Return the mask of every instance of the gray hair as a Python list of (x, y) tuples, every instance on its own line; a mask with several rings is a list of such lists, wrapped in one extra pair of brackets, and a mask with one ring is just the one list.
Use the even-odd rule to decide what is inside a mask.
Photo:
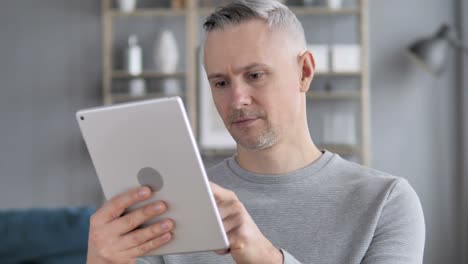
[(250, 20), (257, 19), (265, 20), (272, 29), (282, 29), (289, 33), (294, 37), (296, 37), (299, 44), (306, 46), (306, 41), (303, 27), (301, 23), (293, 12), (287, 7), (281, 3), (275, 0), (233, 0), (228, 5), (218, 8), (210, 15), (206, 19), (203, 25), (204, 28), (207, 33), (217, 29), (222, 29), (227, 25), (237, 25)]

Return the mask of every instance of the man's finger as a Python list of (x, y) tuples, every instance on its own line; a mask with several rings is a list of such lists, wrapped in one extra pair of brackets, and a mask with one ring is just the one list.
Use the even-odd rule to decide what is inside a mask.
[(217, 203), (221, 203), (237, 199), (236, 195), (230, 190), (224, 188), (212, 182), (210, 182), (211, 189), (213, 193), (214, 197), (217, 202)]
[(210, 186), (214, 197), (217, 202), (221, 199), (219, 198), (221, 198), (219, 193), (221, 192), (221, 187), (218, 185), (210, 181)]
[(150, 188), (146, 187), (139, 187), (130, 190), (124, 193), (118, 195), (114, 197), (104, 204), (104, 206), (93, 215), (93, 224), (99, 224), (97, 225), (108, 223), (120, 217), (125, 211), (129, 207), (138, 202), (145, 200), (149, 198), (151, 194)]
[(155, 238), (163, 235), (173, 230), (175, 225), (173, 221), (169, 219), (165, 219), (161, 221), (141, 229), (136, 230), (127, 234), (123, 236), (121, 241), (119, 241), (119, 248), (124, 250), (133, 248)]
[(144, 243), (130, 249), (126, 251), (125, 255), (128, 255), (134, 257), (138, 257), (146, 254), (152, 251), (161, 247), (172, 240), (174, 235), (170, 232), (163, 235), (148, 241)]
[(223, 224), (225, 232), (228, 233), (232, 230), (233, 230), (238, 227), (239, 227), (239, 216), (237, 215), (232, 215), (228, 217), (224, 219), (223, 220)]
[(230, 253), (230, 249), (229, 248), (227, 249), (219, 250), (215, 250), (214, 252), (219, 255), (225, 255)]
[(144, 223), (148, 221), (157, 216), (161, 215), (166, 212), (168, 207), (163, 201), (158, 201), (147, 205), (123, 216), (109, 224), (108, 229), (109, 227), (109, 232), (113, 232), (119, 235), (124, 234), (131, 231), (135, 229)]

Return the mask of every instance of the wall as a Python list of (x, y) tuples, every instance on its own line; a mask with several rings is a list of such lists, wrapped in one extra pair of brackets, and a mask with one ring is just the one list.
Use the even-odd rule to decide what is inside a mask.
[[(462, 172), (461, 177), (461, 181), (460, 196), (462, 200), (461, 207), (461, 216), (460, 222), (463, 228), (461, 230), (461, 241), (459, 249), (462, 254), (462, 258), (460, 263), (468, 263), (468, 253), (465, 248), (468, 248), (468, 163), (464, 161), (468, 160), (468, 84), (468, 54), (466, 54), (461, 58), (462, 62), (461, 73), (462, 73), (461, 82), (459, 86), (462, 104), (461, 110), (462, 114), (462, 120), (461, 124), (462, 130), (461, 134), (463, 147), (461, 161)], [(459, 0), (459, 4), (461, 5), (459, 14), (461, 27), (462, 39), (466, 46), (468, 46), (468, 2), (463, 0)]]
[(100, 104), (99, 90), (101, 74), (100, 23), (100, 2), (95, 0), (72, 1), (56, 0), (34, 1), (0, 1), (0, 180), (0, 208), (13, 207), (76, 205), (96, 203), (100, 196), (99, 185), (82, 143), (74, 116), (74, 112), (82, 107)]
[(405, 56), (405, 47), (417, 38), (430, 35), (445, 21), (454, 26), (454, 1), (423, 0), (397, 1), (370, 1), (371, 83), (372, 135), (373, 167), (407, 178), (419, 195), (424, 210), (427, 231), (425, 263), (457, 263), (457, 221), (456, 184), (459, 174), (457, 160), (458, 156), (457, 121), (457, 76), (454, 49), (450, 53), (447, 71), (439, 78), (433, 78)]

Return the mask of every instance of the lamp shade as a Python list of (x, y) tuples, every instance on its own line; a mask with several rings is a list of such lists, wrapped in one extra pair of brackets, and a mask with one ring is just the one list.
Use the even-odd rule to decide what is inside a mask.
[(448, 39), (450, 30), (449, 25), (443, 24), (437, 32), (431, 37), (424, 39), (420, 39), (416, 41), (409, 46), (407, 51), (411, 58), (412, 58), (425, 69), (434, 75), (438, 75), (443, 72), (447, 57), (447, 52), (449, 44)]

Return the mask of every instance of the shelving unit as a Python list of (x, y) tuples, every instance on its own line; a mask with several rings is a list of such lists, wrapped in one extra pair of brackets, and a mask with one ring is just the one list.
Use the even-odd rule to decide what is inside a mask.
[(140, 74), (136, 75), (134, 75), (124, 71), (113, 71), (112, 74), (112, 78), (174, 78), (185, 77), (186, 73), (184, 72), (179, 72), (169, 73), (169, 74), (157, 72), (149, 71), (145, 71)]
[(137, 9), (131, 12), (122, 12), (118, 10), (114, 9), (113, 9), (109, 11), (111, 16), (114, 17), (145, 17), (166, 16), (179, 16), (181, 17), (186, 15), (186, 10), (169, 8), (147, 8), (145, 9)]
[[(115, 103), (125, 102), (142, 100), (147, 99), (152, 99), (161, 98), (169, 95), (163, 93), (157, 92), (152, 92), (146, 94), (142, 96), (132, 96), (126, 93), (113, 93), (111, 96), (111, 100)], [(184, 94), (172, 94), (169, 96), (178, 96), (182, 98), (184, 97)]]
[(362, 72), (322, 72), (319, 73), (315, 73), (315, 76), (318, 77), (360, 77), (362, 74)]
[[(122, 92), (116, 93), (112, 90), (113, 81), (141, 78), (148, 80), (153, 79), (178, 78), (185, 84), (184, 92), (178, 96), (183, 97), (191, 124), (194, 132), (198, 131), (198, 108), (197, 65), (199, 38), (201, 28), (199, 24), (200, 16), (205, 16), (216, 10), (212, 7), (197, 7), (197, 0), (186, 0), (185, 8), (177, 9), (165, 7), (145, 8), (138, 8), (131, 12), (122, 12), (114, 8), (112, 0), (102, 0), (102, 5), (103, 85), (102, 84), (103, 103), (107, 105), (120, 102), (162, 97), (168, 95), (158, 92), (152, 92), (140, 97), (133, 97)], [(121, 70), (113, 69), (114, 51), (113, 43), (114, 37), (114, 21), (118, 19), (139, 18), (155, 18), (158, 17), (170, 17), (185, 19), (185, 62), (186, 68), (182, 71), (168, 74), (147, 70), (138, 75), (133, 75)], [(369, 126), (369, 94), (368, 51), (368, 27), (367, 0), (358, 0), (358, 7), (345, 7), (338, 9), (333, 9), (325, 7), (290, 6), (291, 10), (297, 15), (306, 16), (354, 16), (358, 19), (359, 27), (359, 44), (361, 48), (361, 72), (338, 72), (316, 73), (315, 77), (332, 78), (360, 78), (360, 89), (355, 91), (340, 91), (324, 92), (310, 91), (307, 95), (308, 99), (314, 101), (344, 101), (349, 100), (357, 102), (360, 106), (359, 145), (318, 145), (322, 148), (344, 155), (358, 155), (362, 164), (368, 165), (370, 161), (369, 145), (370, 139)], [(204, 156), (224, 156), (234, 154), (234, 149), (212, 149), (210, 150), (201, 150)]]
[[(170, 94), (170, 96), (177, 95), (184, 99), (188, 114), (193, 130), (196, 131), (197, 118), (196, 107), (196, 72), (195, 55), (193, 46), (196, 41), (194, 38), (193, 26), (195, 1), (187, 1), (187, 7), (184, 9), (178, 9), (161, 7), (153, 8), (138, 8), (131, 12), (123, 12), (113, 7), (114, 0), (101, 0), (102, 20), (102, 42), (103, 56), (102, 60), (103, 66), (103, 83), (102, 87), (103, 103), (106, 105), (123, 102), (164, 97), (169, 95), (161, 92), (150, 92), (143, 96), (133, 96), (120, 92), (114, 92), (112, 88), (114, 81), (138, 78), (149, 79), (159, 79), (176, 78), (182, 80), (184, 84), (184, 92), (180, 94)], [(127, 72), (113, 68), (114, 62), (113, 53), (114, 55), (114, 23), (117, 19), (138, 18), (170, 17), (185, 18), (185, 36), (187, 44), (185, 46), (187, 68), (183, 72), (165, 73), (149, 70), (144, 70), (141, 74), (133, 75)]]
[(313, 100), (360, 100), (361, 96), (359, 92), (321, 92), (309, 91), (307, 95), (307, 98)]
[(295, 14), (300, 15), (359, 15), (361, 10), (358, 8), (349, 8), (344, 7), (339, 9), (334, 9), (326, 7), (291, 7), (291, 9)]

